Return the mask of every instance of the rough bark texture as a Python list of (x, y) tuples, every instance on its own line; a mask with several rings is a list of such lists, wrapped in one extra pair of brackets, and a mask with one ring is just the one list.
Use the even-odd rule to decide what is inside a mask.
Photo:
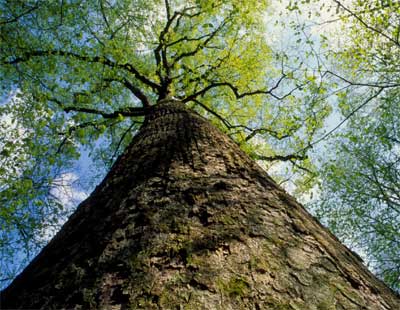
[(58, 234), (41, 253), (1, 295), (2, 308), (85, 309), (288, 309), (296, 310), (400, 309), (399, 298), (365, 269), (359, 259), (305, 211), (297, 202), (274, 183), (261, 168), (240, 150), (236, 144), (200, 116), (187, 110), (179, 102), (167, 101), (155, 108), (130, 146), (118, 160), (108, 175), (89, 198), (83, 202)]

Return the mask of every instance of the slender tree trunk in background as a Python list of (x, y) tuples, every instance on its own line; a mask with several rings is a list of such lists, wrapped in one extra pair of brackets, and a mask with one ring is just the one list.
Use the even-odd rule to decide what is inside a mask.
[(330, 309), (400, 309), (399, 298), (371, 274), (354, 254), (346, 248), (303, 209), (298, 203), (275, 184), (260, 167), (241, 151), (238, 146), (204, 119), (174, 100), (164, 100), (149, 114), (141, 130), (104, 180), (87, 200), (83, 202), (57, 235), (10, 286), (1, 294), (2, 308), (81, 309), (289, 309), (297, 310)]

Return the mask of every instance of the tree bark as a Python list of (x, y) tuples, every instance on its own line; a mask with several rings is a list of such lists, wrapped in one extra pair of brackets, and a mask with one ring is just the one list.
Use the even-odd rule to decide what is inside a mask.
[(199, 115), (186, 109), (182, 103), (171, 100), (162, 100), (147, 117), (142, 128), (102, 182), (87, 200), (82, 203), (55, 237), (1, 295), (1, 308), (60, 309), (269, 309), (317, 310), (370, 309), (400, 309), (399, 297), (371, 274), (363, 265), (358, 257), (344, 246), (312, 217), (290, 196), (274, 183), (272, 179), (231, 140)]

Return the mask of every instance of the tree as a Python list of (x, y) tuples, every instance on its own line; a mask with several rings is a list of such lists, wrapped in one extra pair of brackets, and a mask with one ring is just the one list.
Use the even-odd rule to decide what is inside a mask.
[[(375, 273), (396, 289), (400, 289), (399, 250), (400, 240), (398, 232), (399, 228), (398, 180), (399, 166), (398, 140), (399, 106), (398, 96), (400, 89), (398, 63), (400, 50), (398, 21), (400, 17), (399, 3), (391, 1), (332, 1), (329, 8), (334, 10), (334, 19), (342, 22), (341, 33), (347, 35), (340, 37), (340, 44), (331, 45), (330, 60), (336, 70), (326, 69), (330, 64), (325, 64), (324, 69), (342, 89), (338, 94), (338, 105), (343, 118), (342, 124), (347, 121), (346, 125), (331, 143), (337, 146), (334, 155), (321, 160), (320, 176), (322, 185), (321, 197), (313, 206), (319, 216), (338, 236), (356, 249), (363, 251)], [(327, 4), (324, 0), (321, 5)]]
[(395, 97), (391, 97), (360, 119), (356, 118), (352, 119), (346, 131), (337, 137), (337, 156), (332, 156), (331, 162), (323, 166), (321, 173), (323, 181), (321, 185), (323, 189), (321, 197), (315, 203), (320, 218), (324, 219), (328, 225), (340, 239), (345, 240), (355, 248), (363, 249), (366, 253), (370, 265), (381, 278), (394, 288), (398, 289), (400, 284), (399, 279), (400, 274), (398, 256), (400, 251), (399, 234), (400, 211), (399, 188), (399, 131), (398, 126), (400, 113), (398, 104), (393, 104)]
[[(84, 202), (63, 229), (25, 271), (2, 295), (6, 306), (75, 307), (107, 307), (114, 303), (123, 306), (160, 305), (166, 307), (186, 303), (199, 304), (204, 296), (212, 296), (215, 305), (221, 302), (220, 293), (231, 306), (274, 306), (337, 303), (346, 308), (368, 303), (396, 305), (398, 301), (393, 293), (366, 272), (349, 251), (339, 245), (284, 193), (227, 138), (198, 116), (186, 110), (183, 103), (221, 122), (233, 139), (256, 158), (307, 163), (305, 156), (309, 141), (322, 122), (319, 118), (327, 115), (327, 107), (320, 102), (307, 106), (297, 104), (294, 93), (312, 86), (311, 81), (300, 84), (282, 67), (274, 69), (270, 52), (264, 41), (261, 21), (264, 4), (257, 1), (247, 3), (194, 1), (190, 3), (99, 2), (21, 3), (3, 3), (1, 61), (5, 87), (18, 89), (30, 109), (18, 121), (36, 121), (48, 116), (50, 122), (39, 122), (34, 128), (47, 129), (39, 138), (45, 140), (51, 167), (64, 167), (63, 156), (69, 160), (78, 154), (78, 144), (88, 144), (102, 135), (115, 146), (109, 157), (110, 163), (143, 123), (133, 142), (92, 196)], [(282, 239), (274, 237), (267, 247), (277, 248), (277, 267), (263, 267), (267, 253), (261, 249), (268, 236), (268, 225), (257, 228), (256, 223), (269, 223), (262, 211), (268, 203), (272, 206), (284, 205), (297, 210), (291, 219), (282, 208), (273, 216), (272, 231), (277, 231), (283, 222)], [(318, 249), (315, 257), (297, 246), (308, 236), (320, 245), (308, 246)], [(274, 289), (283, 293), (271, 294), (273, 286), (265, 284), (254, 300), (249, 300), (258, 285), (282, 275)], [(250, 142), (259, 133), (267, 142), (261, 155)], [(256, 255), (240, 260), (240, 252), (251, 244), (254, 240)], [(167, 277), (154, 292), (151, 286), (160, 279), (147, 268), (154, 267)], [(231, 263), (213, 270), (214, 257), (228, 256)], [(308, 288), (296, 293), (299, 300), (289, 300), (288, 290), (295, 289), (297, 282)], [(267, 198), (260, 189), (272, 188), (277, 197)], [(206, 270), (215, 272), (215, 282), (201, 276)], [(19, 182), (23, 179), (20, 170), (7, 172)], [(252, 267), (259, 270), (260, 278), (252, 280)], [(21, 305), (16, 298), (17, 290), (26, 297)], [(157, 213), (148, 201), (151, 193), (157, 206)], [(341, 254), (335, 254), (328, 244), (340, 247)], [(134, 245), (124, 237), (126, 233), (133, 233)], [(34, 160), (41, 154), (32, 142)], [(290, 276), (292, 268), (303, 271), (298, 276)], [(163, 272), (176, 266), (183, 273)], [(178, 97), (179, 103), (171, 102), (170, 96)], [(42, 268), (46, 261), (50, 261), (47, 271)], [(218, 180), (220, 158), (222, 177)], [(128, 212), (125, 203), (136, 209)], [(341, 260), (340, 267), (329, 265)], [(317, 289), (317, 301), (311, 297)], [(374, 302), (365, 292), (378, 299)], [(326, 278), (336, 285), (328, 286)], [(376, 287), (376, 294), (367, 286)], [(3, 192), (10, 193), (8, 184)], [(312, 280), (304, 274), (313, 274)], [(237, 193), (230, 198), (230, 191)]]
[[(397, 163), (398, 157), (397, 145), (398, 135), (398, 109), (399, 79), (398, 60), (400, 53), (398, 21), (400, 17), (399, 3), (395, 1), (290, 1), (288, 8), (303, 17), (293, 24), (299, 43), (306, 49), (312, 73), (320, 79), (326, 94), (326, 100), (332, 101), (335, 113), (330, 121), (331, 128), (316, 142), (326, 141), (326, 147), (318, 145), (313, 160), (320, 167), (315, 174), (320, 184), (317, 197), (309, 206), (322, 221), (347, 245), (363, 254), (376, 274), (394, 289), (399, 289), (399, 262), (398, 207), (396, 199), (398, 167)], [(311, 3), (311, 8), (304, 6), (304, 2)]]
[[(1, 1), (1, 84), (4, 96), (8, 98), (1, 106), (2, 119), (11, 120), (16, 124), (12, 139), (1, 142), (4, 173), (0, 181), (0, 197), (3, 207), (0, 219), (4, 233), (1, 237), (2, 253), (10, 261), (15, 261), (15, 248), (33, 249), (39, 241), (35, 236), (42, 234), (63, 214), (67, 212), (52, 193), (58, 179), (69, 170), (84, 148), (88, 149), (95, 161), (105, 164), (108, 169), (138, 130), (149, 107), (167, 96), (175, 96), (216, 123), (255, 158), (270, 161), (282, 160), (309, 169), (311, 165), (306, 156), (307, 147), (316, 129), (320, 128), (329, 110), (325, 102), (304, 105), (298, 95), (308, 90), (308, 84), (294, 80), (290, 71), (275, 62), (265, 39), (263, 29), (263, 12), (266, 5), (261, 1), (251, 1), (244, 4), (239, 1), (191, 1), (187, 2), (135, 1), (61, 1)], [(252, 143), (262, 137), (263, 143)], [(5, 122), (5, 131), (10, 129)]]
[(319, 224), (298, 204), (272, 181), (262, 169), (253, 161), (230, 139), (197, 114), (189, 110), (179, 101), (164, 99), (159, 102), (146, 117), (144, 125), (104, 180), (90, 197), (84, 201), (58, 234), (12, 284), (2, 294), (2, 305), (11, 308), (39, 308), (48, 309), (69, 308), (100, 309), (119, 308), (148, 309), (202, 308), (221, 309), (298, 309), (327, 308), (333, 305), (341, 309), (397, 309), (400, 299), (364, 268), (360, 260)]

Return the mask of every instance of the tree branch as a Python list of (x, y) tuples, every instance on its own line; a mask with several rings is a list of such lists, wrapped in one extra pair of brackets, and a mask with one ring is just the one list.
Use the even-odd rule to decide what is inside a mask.
[[(106, 121), (100, 122), (94, 121), (90, 122), (87, 122), (71, 126), (67, 128), (67, 132), (61, 132), (57, 134), (64, 136), (64, 138), (59, 145), (56, 151), (56, 154), (60, 154), (64, 146), (67, 142), (72, 133), (79, 129), (90, 127), (94, 127), (98, 130), (100, 125), (105, 124), (109, 121)], [(118, 123), (119, 122), (115, 122), (110, 125), (107, 127), (111, 127)]]
[[(153, 50), (157, 68), (156, 72), (161, 82), (161, 97), (166, 95), (168, 92), (168, 88), (171, 81), (171, 67), (168, 62), (167, 53), (168, 44), (165, 41), (170, 28), (175, 19), (180, 16), (183, 16), (185, 12), (196, 7), (191, 7), (185, 8), (181, 11), (175, 11), (171, 17), (171, 10), (170, 5), (168, 0), (164, 0), (167, 17), (167, 21), (163, 29), (160, 33), (157, 47)], [(165, 71), (165, 77), (162, 72), (162, 67)]]
[(252, 132), (245, 138), (245, 141), (249, 141), (251, 139), (257, 134), (261, 133), (266, 132), (275, 138), (279, 140), (282, 140), (289, 137), (290, 136), (289, 134), (281, 135), (279, 133), (268, 128), (259, 128), (253, 129), (245, 127)]
[(309, 158), (305, 155), (294, 154), (284, 155), (264, 156), (263, 155), (255, 154), (254, 153), (249, 155), (252, 157), (258, 160), (273, 161), (278, 161), (276, 160), (283, 161), (302, 160)]
[(171, 11), (169, 2), (168, 0), (164, 0), (166, 11), (167, 16), (167, 20), (169, 20), (171, 16), (171, 12), (169, 11)]
[(107, 26), (107, 28), (111, 30), (111, 28), (106, 15), (104, 9), (103, 0), (101, 0), (99, 1), (101, 14), (106, 26)]
[(27, 15), (33, 11), (39, 8), (39, 5), (37, 4), (28, 9), (24, 12), (18, 15), (13, 17), (13, 18), (3, 21), (0, 22), (0, 25), (4, 25), (10, 23), (16, 22), (17, 21), (24, 16)]
[(111, 158), (110, 162), (112, 163), (114, 160), (114, 159), (118, 153), (118, 151), (120, 147), (128, 132), (130, 132), (136, 123), (137, 122), (133, 122), (126, 131), (122, 134), (115, 150)]
[(154, 50), (154, 54), (156, 62), (157, 68), (157, 74), (159, 77), (162, 84), (164, 84), (165, 80), (165, 79), (162, 74), (161, 69), (161, 65), (163, 66), (167, 73), (167, 77), (169, 74), (169, 67), (168, 62), (166, 57), (165, 42), (165, 37), (168, 32), (170, 27), (174, 20), (178, 15), (178, 12), (175, 12), (171, 18), (170, 13), (170, 9), (169, 4), (167, 0), (165, 0), (165, 4), (167, 13), (167, 21), (164, 28), (163, 29), (160, 33), (159, 38), (159, 43), (155, 49)]
[(129, 107), (125, 108), (109, 113), (95, 109), (82, 107), (70, 106), (65, 106), (61, 101), (56, 98), (48, 98), (48, 100), (56, 103), (63, 111), (67, 113), (72, 112), (81, 112), (91, 114), (96, 114), (101, 116), (104, 118), (109, 119), (118, 118), (119, 116), (132, 117), (144, 116), (149, 113), (152, 107)]
[(64, 107), (63, 109), (66, 113), (73, 112), (81, 112), (91, 114), (96, 114), (108, 119), (118, 118), (120, 115), (128, 117), (131, 117), (144, 116), (148, 113), (150, 109), (146, 108), (133, 107), (129, 107), (125, 109), (119, 110), (117, 110), (111, 113), (109, 113), (102, 111), (94, 109), (81, 107)]
[(347, 115), (343, 120), (332, 129), (323, 136), (315, 141), (311, 143), (305, 148), (297, 152), (301, 152), (315, 145), (324, 140), (335, 131), (339, 128), (349, 119), (362, 108), (370, 102), (370, 101), (379, 96), (379, 94), (385, 89), (381, 87), (378, 91), (367, 99), (361, 104)]
[(205, 38), (211, 34), (205, 34), (196, 38), (190, 38), (186, 36), (185, 36), (170, 43), (166, 44), (166, 47), (170, 47), (184, 41), (188, 42), (199, 41), (203, 40)]
[[(208, 75), (212, 73), (216, 70), (221, 67), (225, 60), (229, 58), (231, 54), (231, 49), (229, 49), (227, 54), (223, 57), (221, 58), (217, 58), (214, 63), (215, 64), (202, 64), (198, 66), (193, 69), (190, 68), (185, 65), (182, 65), (182, 69), (187, 73), (187, 72), (196, 77), (191, 77), (187, 82), (187, 84), (192, 84), (194, 83), (195, 85), (199, 84), (202, 80), (208, 80)], [(206, 67), (203, 74), (196, 76), (202, 67)], [(177, 78), (181, 76), (185, 77), (185, 74), (182, 74), (174, 78)], [(182, 77), (180, 80), (179, 78), (179, 83), (183, 83)], [(182, 97), (180, 97), (180, 101), (181, 100), (185, 99)]]
[(212, 89), (218, 87), (228, 87), (234, 94), (236, 99), (240, 99), (244, 97), (256, 95), (261, 94), (269, 95), (278, 100), (282, 100), (292, 94), (293, 92), (301, 87), (299, 85), (294, 88), (286, 94), (282, 96), (278, 96), (273, 93), (274, 90), (277, 89), (282, 81), (287, 75), (283, 74), (276, 83), (275, 85), (268, 90), (257, 90), (248, 92), (240, 93), (237, 87), (232, 84), (233, 83), (227, 82), (216, 82), (212, 83), (201, 90), (193, 94), (188, 96), (181, 101), (186, 102), (191, 101), (199, 96), (203, 96), (207, 92)]
[(361, 86), (377, 88), (390, 88), (399, 87), (400, 85), (399, 83), (388, 84), (384, 84), (377, 82), (364, 83), (354, 82), (347, 79), (329, 70), (328, 70), (324, 73), (332, 75), (343, 81), (348, 84), (354, 86)]
[(217, 118), (224, 124), (227, 129), (232, 129), (239, 128), (244, 129), (251, 132), (245, 139), (246, 143), (248, 141), (258, 133), (264, 132), (268, 132), (270, 135), (279, 140), (282, 140), (290, 136), (289, 134), (282, 135), (279, 133), (271, 129), (267, 128), (258, 128), (254, 129), (244, 125), (233, 125), (227, 120), (216, 112), (198, 100), (194, 99), (195, 100), (191, 100), (203, 108), (208, 112)]
[(399, 47), (400, 47), (400, 43), (381, 31), (371, 26), (365, 22), (362, 18), (345, 6), (339, 1), (338, 0), (334, 0), (335, 3), (340, 7), (341, 7), (348, 13), (353, 17), (359, 21), (363, 26), (372, 31), (384, 37)]
[(203, 108), (208, 112), (217, 118), (229, 129), (233, 128), (233, 127), (227, 120), (211, 109), (201, 102), (195, 99), (191, 100)]
[(132, 94), (136, 96), (142, 103), (143, 107), (150, 107), (150, 103), (146, 95), (137, 87), (131, 83), (125, 78), (117, 79), (111, 78), (107, 78), (103, 80), (109, 82), (115, 81), (118, 82), (122, 84), (132, 92)]
[(72, 57), (81, 61), (92, 63), (98, 63), (106, 65), (112, 68), (116, 68), (125, 70), (134, 75), (139, 81), (157, 91), (161, 90), (161, 86), (147, 78), (147, 77), (143, 75), (134, 67), (130, 63), (120, 64), (112, 61), (104, 56), (87, 56), (65, 51), (59, 50), (34, 50), (32, 51), (26, 52), (21, 56), (15, 58), (15, 59), (7, 61), (2, 61), (2, 64), (7, 64), (12, 65), (27, 61), (34, 57), (53, 56)]
[(194, 56), (196, 54), (202, 49), (206, 47), (207, 45), (228, 22), (228, 18), (225, 18), (223, 22), (212, 32), (208, 34), (208, 38), (202, 43), (199, 43), (194, 50), (190, 51), (191, 52), (186, 52), (179, 55), (173, 60), (171, 67), (173, 67), (182, 59), (186, 57)]

